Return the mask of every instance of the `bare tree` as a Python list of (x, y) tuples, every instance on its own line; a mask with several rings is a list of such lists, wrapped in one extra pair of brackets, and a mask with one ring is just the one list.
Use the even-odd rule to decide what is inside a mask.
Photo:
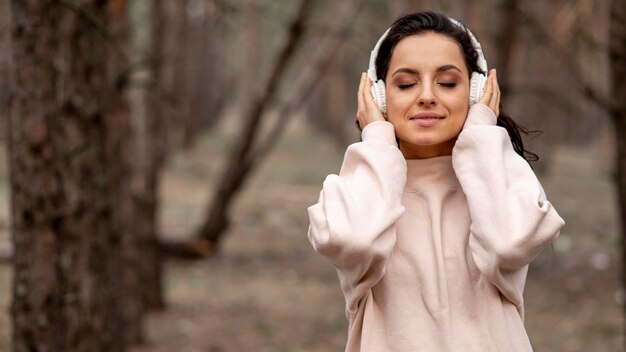
[(122, 239), (125, 268), (124, 273), (127, 307), (124, 311), (127, 326), (126, 334), (130, 343), (139, 343), (144, 341), (143, 320), (148, 309), (159, 309), (164, 307), (163, 289), (161, 280), (162, 274), (162, 265), (157, 238), (157, 196), (162, 163), (158, 157), (165, 148), (162, 144), (163, 139), (159, 132), (163, 116), (158, 114), (157, 99), (152, 98), (153, 87), (157, 60), (149, 60), (154, 48), (160, 41), (156, 39), (162, 24), (160, 1), (146, 2), (129, 2), (131, 47), (130, 54), (131, 65), (129, 91), (132, 138), (129, 145), (132, 156), (129, 197), (130, 205), (134, 218), (129, 223), (129, 231), (133, 234)]
[(297, 47), (304, 33), (304, 23), (310, 11), (312, 0), (302, 0), (299, 5), (295, 16), (290, 25), (287, 38), (272, 66), (269, 77), (258, 94), (254, 92), (252, 101), (248, 104), (248, 109), (244, 114), (246, 121), (242, 133), (238, 139), (229, 158), (229, 163), (226, 170), (221, 177), (214, 196), (206, 219), (199, 229), (199, 237), (207, 243), (207, 248), (210, 252), (218, 243), (221, 235), (229, 226), (229, 216), (230, 206), (235, 195), (240, 189), (250, 170), (250, 165), (242, 163), (250, 152), (259, 132), (263, 115), (277, 91), (280, 82), (286, 71), (287, 66), (293, 58)]
[[(290, 24), (286, 38), (273, 61), (268, 77), (245, 105), (243, 130), (237, 140), (228, 159), (228, 164), (218, 183), (207, 212), (207, 216), (192, 240), (181, 247), (173, 247), (179, 254), (197, 256), (209, 255), (217, 248), (223, 234), (229, 225), (229, 215), (231, 204), (253, 170), (257, 167), (272, 148), (289, 119), (311, 94), (340, 46), (341, 40), (336, 40), (344, 37), (351, 22), (345, 19), (353, 17), (355, 9), (360, 8), (360, 0), (344, 4), (343, 10), (336, 15), (337, 20), (332, 30), (328, 31), (327, 35), (334, 38), (331, 44), (321, 47), (317, 56), (307, 62), (308, 69), (299, 77), (300, 84), (291, 93), (286, 101), (276, 103), (276, 98), (281, 82), (286, 76), (287, 68), (294, 59), (298, 47), (304, 36), (306, 20), (311, 12), (312, 0), (302, 0), (297, 7), (296, 14)], [(279, 117), (276, 123), (266, 129), (262, 128), (269, 110), (275, 103)], [(261, 133), (264, 129), (268, 133)]]
[(9, 123), (11, 198), (14, 257), (13, 300), (12, 306), (14, 351), (124, 351), (126, 346), (124, 310), (127, 300), (119, 298), (129, 293), (124, 286), (124, 257), (121, 246), (128, 233), (129, 207), (129, 169), (127, 157), (129, 130), (128, 105), (124, 94), (127, 68), (123, 60), (127, 26), (123, 3), (118, 1), (78, 0), (68, 1), (13, 0), (12, 5), (12, 94)]
[(143, 75), (139, 77), (140, 96), (143, 116), (133, 116), (140, 120), (137, 124), (145, 137), (137, 137), (136, 152), (144, 159), (142, 168), (138, 170), (135, 192), (135, 199), (137, 206), (138, 221), (142, 224), (138, 236), (143, 239), (140, 246), (143, 250), (142, 277), (143, 296), (147, 309), (162, 309), (165, 305), (162, 283), (162, 261), (158, 244), (158, 218), (159, 200), (158, 195), (163, 168), (167, 154), (167, 126), (172, 123), (172, 119), (167, 112), (171, 112), (167, 99), (161, 99), (168, 94), (163, 91), (171, 88), (164, 86), (163, 78), (166, 65), (172, 62), (165, 59), (165, 52), (166, 48), (161, 38), (165, 37), (166, 23), (165, 8), (164, 3), (168, 0), (154, 0), (149, 10), (148, 39), (144, 48), (143, 56), (137, 59), (145, 64), (146, 70)]
[(622, 233), (622, 274), (623, 272), (622, 285), (626, 285), (626, 240), (623, 239), (626, 237), (626, 87), (623, 83), (626, 79), (626, 2), (622, 1), (613, 1), (611, 10), (610, 21), (610, 64), (612, 75), (612, 98), (613, 105), (611, 110), (611, 114), (615, 127), (617, 146), (617, 185), (620, 208), (619, 212), (621, 221)]
[(518, 4), (518, 0), (504, 0), (500, 2), (500, 10), (502, 14), (501, 19), (501, 27), (496, 34), (495, 47), (498, 47), (498, 54), (492, 62), (492, 67), (499, 68), (501, 73), (498, 77), (498, 82), (503, 95), (506, 96), (509, 92), (514, 69), (513, 69), (516, 46), (520, 45), (520, 25)]
[(158, 58), (154, 52), (151, 60), (159, 60), (161, 64), (157, 84), (159, 88), (159, 99), (167, 100), (167, 105), (162, 106), (165, 110), (161, 116), (166, 127), (163, 135), (167, 149), (175, 149), (184, 145), (185, 129), (190, 112), (189, 77), (188, 65), (189, 61), (186, 54), (188, 42), (187, 0), (175, 1), (157, 0), (154, 5), (158, 12), (155, 19), (160, 22), (161, 28), (155, 29), (159, 35), (156, 39), (156, 44), (160, 51)]
[[(10, 38), (10, 0), (0, 0), (0, 116), (6, 116), (8, 108), (9, 74), (8, 76), (9, 66), (9, 54)], [(0, 117), (0, 141), (4, 141), (7, 137), (6, 132), (6, 119)]]

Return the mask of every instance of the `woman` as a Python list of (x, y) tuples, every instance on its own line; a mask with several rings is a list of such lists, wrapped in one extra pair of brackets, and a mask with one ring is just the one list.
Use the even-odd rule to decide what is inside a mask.
[[(400, 352), (429, 351), (533, 351), (523, 324), (524, 315), (522, 295), (529, 263), (556, 237), (564, 223), (545, 196), (541, 186), (524, 157), (531, 154), (524, 149), (520, 136), (523, 131), (511, 118), (500, 113), (500, 96), (495, 69), (488, 73), (480, 47), (466, 28), (441, 13), (424, 12), (404, 16), (395, 22), (371, 54), (376, 67), (370, 71), (376, 86), (370, 91), (372, 83), (366, 74), (362, 74), (358, 94), (358, 122), (362, 130), (362, 141), (348, 147), (339, 175), (329, 175), (324, 182), (319, 202), (308, 209), (310, 219), (309, 238), (315, 250), (327, 258), (336, 268), (345, 298), (349, 329), (346, 351)], [(479, 90), (470, 94), (471, 86)]]

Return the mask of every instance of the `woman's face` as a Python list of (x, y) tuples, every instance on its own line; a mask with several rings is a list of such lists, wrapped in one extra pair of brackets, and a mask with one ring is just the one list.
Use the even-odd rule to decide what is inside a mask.
[(400, 149), (407, 159), (426, 158), (451, 154), (455, 141), (463, 126), (469, 109), (469, 75), (460, 46), (455, 40), (445, 35), (429, 32), (407, 37), (399, 41), (393, 50), (386, 79), (387, 119), (394, 125), (396, 134), (399, 140)]

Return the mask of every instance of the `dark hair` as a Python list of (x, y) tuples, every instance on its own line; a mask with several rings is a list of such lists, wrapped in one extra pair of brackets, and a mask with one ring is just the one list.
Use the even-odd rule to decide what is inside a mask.
[[(478, 65), (479, 54), (473, 45), (467, 29), (463, 26), (459, 26), (452, 22), (446, 14), (428, 11), (409, 14), (398, 18), (392, 25), (388, 34), (381, 44), (375, 62), (377, 78), (385, 80), (388, 70), (392, 52), (398, 42), (409, 36), (426, 32), (432, 32), (448, 36), (456, 41), (461, 47), (466, 64), (470, 72), (476, 72), (487, 74)], [(500, 114), (497, 120), (497, 125), (506, 129), (508, 133), (515, 151), (527, 161), (535, 161), (539, 159), (537, 155), (525, 149), (521, 134), (529, 135), (529, 130), (519, 124), (508, 115), (504, 113), (500, 104)]]

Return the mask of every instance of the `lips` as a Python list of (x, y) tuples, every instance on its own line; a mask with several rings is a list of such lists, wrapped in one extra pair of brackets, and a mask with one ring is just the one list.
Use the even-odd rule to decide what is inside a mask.
[(444, 117), (435, 113), (429, 112), (420, 112), (410, 117), (409, 120), (414, 123), (422, 127), (431, 127), (435, 125), (439, 122), (444, 119)]

